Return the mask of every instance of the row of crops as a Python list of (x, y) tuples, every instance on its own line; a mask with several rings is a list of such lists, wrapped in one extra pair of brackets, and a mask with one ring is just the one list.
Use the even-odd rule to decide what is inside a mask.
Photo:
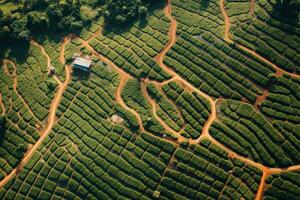
[(0, 167), (1, 165), (0, 175), (1, 179), (11, 172), (19, 164), (20, 160), (27, 151), (39, 138), (39, 130), (41, 130), (45, 124), (52, 99), (55, 91), (49, 89), (46, 83), (47, 78), (47, 61), (45, 55), (43, 55), (40, 48), (35, 45), (30, 45), (25, 59), (21, 56), (16, 57), (12, 60), (14, 61), (4, 60), (1, 65), (0, 76), (0, 90), (6, 113), (6, 131), (1, 133), (0, 158)]
[(266, 166), (275, 167), (285, 167), (298, 164), (299, 162), (299, 149), (297, 145), (295, 145), (296, 139), (292, 140), (292, 137), (285, 137), (281, 132), (277, 131), (274, 127), (261, 113), (256, 111), (253, 107), (247, 104), (231, 100), (223, 101), (221, 102), (218, 121), (219, 122), (215, 122), (210, 129), (211, 135), (221, 142), (240, 154), (250, 158)]
[(29, 54), (25, 62), (21, 63), (22, 64), (17, 65), (17, 89), (22, 97), (23, 96), (25, 101), (26, 101), (36, 117), (37, 117), (39, 121), (44, 121), (49, 113), (48, 111), (50, 107), (51, 101), (53, 99), (55, 90), (50, 90), (46, 82), (48, 78), (47, 60), (44, 54), (42, 54), (41, 49), (37, 46), (31, 45), (29, 50)]
[(154, 57), (159, 54), (168, 40), (167, 36), (169, 24), (168, 25), (168, 20), (164, 15), (162, 10), (154, 11), (154, 14), (149, 17), (148, 22), (145, 27), (141, 27), (140, 25), (136, 24), (127, 31), (122, 32), (120, 30), (108, 33), (101, 34), (90, 41), (89, 43), (97, 52), (113, 61), (116, 65), (128, 73), (137, 78), (145, 78), (147, 77), (153, 80), (162, 81), (170, 78), (170, 75), (160, 68), (160, 66), (155, 62)]
[[(277, 16), (276, 19), (274, 13), (278, 8), (270, 1), (260, 1), (255, 4), (254, 12), (256, 17), (252, 17), (243, 12), (244, 17), (240, 17), (240, 15), (234, 15), (234, 11), (229, 13), (235, 21), (233, 24), (231, 31), (235, 42), (242, 44), (256, 51), (263, 56), (277, 65), (281, 68), (291, 72), (300, 73), (299, 64), (300, 66), (299, 57), (300, 49), (298, 45), (300, 41), (299, 32), (299, 28), (297, 28), (297, 23), (289, 23), (288, 20), (283, 21), (279, 18), (284, 18), (284, 16)], [(241, 5), (232, 3), (227, 6), (229, 10), (233, 11)]]
[(193, 145), (189, 146), (183, 145), (179, 148), (176, 151), (170, 168), (166, 169), (165, 175), (162, 179), (161, 183), (158, 188), (161, 193), (161, 199), (254, 199), (261, 177), (261, 171), (242, 162), (234, 159), (229, 159), (227, 153), (207, 140), (203, 140), (200, 144), (195, 146)]
[(268, 188), (265, 193), (265, 199), (270, 199), (268, 200), (275, 199), (291, 199), (295, 200), (299, 198), (300, 192), (300, 182), (299, 184), (300, 175), (299, 171), (294, 171), (296, 172), (283, 172), (280, 174), (276, 174), (269, 177), (268, 177), (266, 181), (267, 185), (266, 187)]
[(171, 82), (161, 88), (168, 98), (172, 100), (177, 106), (180, 112), (185, 123), (183, 124), (185, 125), (183, 131), (181, 134), (186, 137), (195, 139), (199, 137), (202, 131), (202, 128), (207, 120), (210, 114), (210, 105), (208, 101), (203, 97), (195, 92), (191, 93), (175, 82)]
[[(70, 83), (57, 113), (60, 118), (49, 137), (34, 155), (30, 162), (26, 165), (20, 175), (5, 186), (0, 193), (1, 198), (9, 199), (20, 198), (48, 199), (53, 198), (80, 198), (97, 199), (101, 197), (105, 199), (125, 198), (132, 199), (151, 199), (152, 195), (156, 189), (160, 179), (175, 149), (175, 145), (153, 136), (148, 133), (134, 133), (122, 125), (115, 125), (107, 117), (114, 112), (114, 92), (118, 83), (113, 83), (108, 76), (101, 78), (96, 73), (102, 74), (106, 72), (103, 68), (102, 73), (97, 71), (89, 81), (79, 81), (75, 79)], [(99, 111), (90, 107), (102, 109), (98, 114), (94, 113)]]
[[(262, 171), (235, 158), (206, 138), (198, 144), (191, 144), (186, 141), (180, 143), (174, 142), (176, 137), (167, 131), (154, 116), (153, 107), (145, 93), (146, 91), (156, 104), (156, 114), (173, 130), (188, 139), (195, 139), (199, 137), (212, 109), (207, 99), (179, 82), (172, 81), (165, 84), (158, 83), (172, 78), (159, 65), (155, 60), (168, 41), (169, 21), (161, 9), (151, 13), (145, 26), (137, 23), (126, 31), (114, 30), (92, 37), (104, 23), (100, 21), (80, 33), (80, 37), (85, 40), (100, 54), (106, 57), (133, 77), (127, 80), (121, 92), (121, 97), (127, 106), (138, 113), (142, 121), (141, 125), (131, 110), (124, 108), (116, 97), (117, 90), (120, 85), (121, 74), (116, 73), (112, 67), (100, 61), (83, 43), (80, 39), (73, 39), (66, 45), (64, 54), (67, 61), (71, 61), (74, 52), (92, 56), (93, 66), (89, 74), (83, 74), (74, 69), (72, 79), (64, 93), (56, 113), (57, 121), (50, 134), (17, 176), (10, 180), (0, 191), (0, 199), (212, 199), (254, 199), (262, 177)], [(273, 77), (274, 69), (251, 55), (239, 51), (235, 45), (229, 45), (223, 40), (224, 20), (219, 8), (219, 1), (215, 0), (205, 3), (194, 0), (172, 0), (172, 13), (178, 22), (177, 41), (167, 53), (164, 63), (179, 75), (197, 88), (213, 97), (222, 99), (217, 103), (217, 118), (209, 130), (212, 137), (236, 153), (268, 167), (279, 167), (284, 168), (299, 163), (299, 91), (299, 80), (285, 75), (281, 77)], [(47, 67), (46, 59), (37, 46), (30, 46), (29, 54), (23, 62), (16, 60), (19, 96), (13, 89), (13, 77), (0, 68), (0, 90), (8, 117), (7, 130), (0, 142), (0, 179), (6, 176), (19, 162), (31, 144), (35, 143), (39, 137), (37, 126), (47, 119), (49, 107), (55, 91), (50, 92), (45, 83)], [(297, 199), (299, 192), (299, 172), (286, 172), (269, 176), (266, 181), (265, 199)], [(59, 78), (63, 81), (65, 76), (60, 57), (61, 40), (53, 38), (40, 39), (39, 42), (43, 44), (51, 59), (51, 64), (57, 68)], [(262, 20), (269, 3), (259, 2), (259, 6), (265, 9), (261, 11), (255, 9), (258, 19), (249, 27), (256, 28), (250, 31), (257, 34), (269, 34), (273, 31), (272, 20)], [(249, 19), (248, 9), (237, 10), (232, 1), (228, 6), (230, 16), (238, 23), (244, 18)], [(282, 57), (288, 58), (297, 52), (289, 42), (279, 41), (273, 53), (283, 47), (285, 53), (273, 59), (278, 60)], [(270, 93), (258, 108), (252, 105), (266, 88)], [(275, 30), (278, 35), (271, 39), (264, 37), (256, 39), (269, 45), (280, 37), (281, 31)], [(119, 123), (112, 120), (112, 115), (119, 115), (123, 121)], [(235, 39), (246, 45), (245, 40), (237, 34)], [(8, 71), (12, 74), (14, 70), (13, 65), (7, 65)], [(245, 28), (242, 22), (240, 27), (233, 27), (234, 31)], [(234, 12), (244, 15), (236, 20)], [(291, 70), (289, 63), (283, 63)], [(299, 62), (292, 59), (291, 63)]]
[[(48, 137), (19, 175), (13, 179), (1, 189), (0, 194), (1, 198), (8, 199), (24, 198), (29, 199), (47, 199), (60, 198), (71, 199), (75, 198), (92, 199), (113, 199), (117, 198), (130, 199), (151, 199), (158, 194), (160, 199), (181, 198), (199, 198), (214, 199), (219, 197), (225, 199), (240, 198), (253, 199), (261, 177), (261, 172), (257, 169), (246, 165), (240, 161), (229, 158), (227, 153), (218, 147), (205, 140), (199, 145), (188, 145), (183, 143), (180, 147), (145, 132), (134, 132), (121, 125), (114, 124), (108, 119), (109, 115), (113, 114), (115, 105), (114, 96), (115, 90), (118, 85), (118, 74), (103, 67), (93, 68), (89, 81), (78, 80), (75, 76), (64, 94), (62, 102), (57, 113), (59, 120)], [(173, 82), (163, 87), (163, 91), (175, 102), (182, 102), (182, 106), (187, 106), (187, 103), (193, 103), (197, 109), (209, 109), (208, 103), (195, 94), (186, 92), (181, 86)], [(125, 86), (122, 94), (130, 92)], [(179, 100), (178, 92), (183, 100)], [(137, 99), (143, 94), (137, 94)], [(128, 82), (134, 84), (134, 80)]]

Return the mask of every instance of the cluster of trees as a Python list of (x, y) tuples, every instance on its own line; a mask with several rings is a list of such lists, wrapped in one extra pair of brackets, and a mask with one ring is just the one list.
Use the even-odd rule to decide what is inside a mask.
[(17, 2), (23, 6), (11, 12), (3, 12), (0, 8), (0, 40), (2, 44), (6, 43), (11, 44), (12, 41), (29, 41), (32, 35), (50, 32), (58, 33), (59, 32), (74, 32), (82, 29), (84, 25), (88, 25), (95, 18), (103, 14), (108, 25), (111, 21), (114, 24), (124, 24), (135, 19), (140, 18), (145, 19), (147, 15), (150, 4), (162, 1), (154, 0), (94, 0), (90, 1), (76, 0), (67, 0), (63, 1), (59, 0), (21, 0)]
[(103, 10), (105, 10), (103, 14), (106, 20), (110, 22), (114, 22), (118, 24), (124, 24), (135, 19), (139, 18), (144, 19), (147, 17), (148, 9), (151, 4), (159, 2), (158, 0), (108, 0), (105, 5)]
[[(284, 17), (288, 17), (295, 21), (298, 21), (298, 16), (300, 9), (300, 0), (276, 0), (275, 5), (278, 8), (279, 14), (283, 15)], [(284, 20), (286, 21), (285, 18)]]
[(31, 35), (47, 31), (70, 31), (76, 29), (81, 29), (85, 21), (82, 18), (80, 14), (80, 9), (82, 4), (80, 0), (68, 0), (64, 1), (56, 0), (51, 1), (43, 0), (26, 0), (22, 1), (23, 7), (13, 13), (5, 13), (0, 9), (0, 41), (16, 40), (20, 40), (25, 41), (30, 39)]

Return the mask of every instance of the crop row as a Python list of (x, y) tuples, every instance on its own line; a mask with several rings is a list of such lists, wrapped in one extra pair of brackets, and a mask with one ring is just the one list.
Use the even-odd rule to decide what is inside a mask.
[(153, 58), (162, 50), (164, 46), (167, 42), (168, 23), (163, 14), (159, 10), (156, 17), (153, 16), (149, 18), (148, 25), (143, 28), (141, 28), (137, 25), (132, 26), (129, 31), (116, 34), (111, 33), (109, 34), (105, 32), (99, 35), (94, 39), (90, 41), (90, 45), (101, 54), (107, 57), (115, 63), (119, 67), (125, 70), (125, 71), (138, 78), (144, 77), (148, 77), (155, 80), (162, 81), (166, 79), (170, 78), (170, 75), (163, 71), (155, 61)]
[[(202, 35), (201, 40), (191, 37), (183, 33), (176, 43), (168, 53), (164, 63), (169, 66), (175, 69), (179, 74), (204, 91), (212, 96), (222, 96), (229, 98), (239, 99), (243, 97), (254, 103), (257, 95), (261, 93), (260, 89), (255, 84), (265, 85), (269, 82), (268, 79), (251, 68), (245, 67), (241, 62), (231, 58), (224, 53), (212, 48), (210, 44), (209, 46), (210, 40), (214, 41), (214, 37), (209, 34)], [(248, 62), (252, 64), (255, 66), (255, 62)], [(214, 59), (219, 57), (219, 61)], [(215, 41), (216, 45), (219, 41)], [(243, 77), (238, 74), (243, 74)]]
[(124, 101), (128, 106), (136, 111), (137, 111), (141, 118), (143, 123), (143, 125), (147, 131), (154, 133), (154, 134), (162, 136), (164, 133), (168, 134), (163, 127), (156, 118), (154, 118), (151, 105), (147, 101), (144, 96), (141, 89), (141, 83), (135, 79), (129, 79), (123, 89), (121, 94)]
[(269, 91), (269, 94), (266, 99), (263, 103), (260, 109), (262, 113), (269, 117), (270, 117), (274, 120), (285, 121), (295, 124), (300, 124), (300, 114), (299, 110), (300, 106), (300, 96), (299, 92), (300, 84), (300, 79), (296, 78), (292, 78), (286, 75), (284, 76), (275, 78), (272, 86)]
[(181, 116), (180, 112), (177, 110), (176, 106), (171, 103), (154, 84), (148, 84), (147, 87), (147, 91), (149, 94), (156, 102), (159, 107), (157, 110), (157, 113), (159, 117), (167, 123), (169, 127), (178, 132), (182, 127), (184, 125), (184, 121)]
[(213, 124), (210, 130), (211, 135), (221, 142), (235, 151), (243, 155), (251, 158), (267, 166), (276, 167), (276, 166), (283, 167), (292, 165), (299, 162), (299, 149), (295, 144), (296, 140), (290, 140), (276, 130), (270, 122), (260, 113), (254, 110), (254, 109), (251, 105), (231, 100), (223, 100), (220, 106), (219, 121)]
[(28, 105), (32, 110), (35, 116), (41, 121), (45, 120), (48, 114), (48, 110), (49, 110), (52, 99), (54, 96), (55, 89), (50, 89), (46, 83), (47, 77), (47, 63), (46, 58), (41, 52), (40, 48), (33, 45), (31, 45), (29, 53), (30, 53), (27, 58), (26, 62), (18, 64), (17, 67), (17, 89), (20, 94), (24, 98)]
[(264, 194), (264, 198), (267, 200), (287, 199), (294, 200), (298, 199), (300, 195), (300, 185), (299, 181), (300, 179), (300, 175), (299, 171), (294, 171), (292, 172), (284, 172), (279, 174), (275, 174), (267, 178), (266, 182), (267, 184)]
[(274, 19), (273, 14), (273, 10), (276, 10), (277, 8), (273, 6), (271, 2), (265, 1), (257, 4), (255, 8), (256, 20), (253, 20), (251, 24), (244, 22), (237, 26), (233, 26), (233, 33), (236, 41), (252, 48), (262, 55), (266, 57), (270, 60), (275, 63), (282, 68), (289, 71), (294, 72), (294, 71), (299, 72), (299, 56), (300, 49), (296, 44), (300, 42), (300, 39), (297, 32), (293, 26), (288, 23), (284, 23), (280, 21)]
[(1, 157), (0, 162), (0, 180), (3, 179), (6, 174), (10, 173), (12, 169), (16, 167), (19, 164), (20, 160), (26, 152), (28, 148), (31, 144), (34, 144), (39, 137), (39, 133), (37, 132), (36, 127), (38, 123), (37, 119), (32, 115), (28, 108), (14, 91), (13, 88), (13, 82), (12, 77), (3, 71), (3, 68), (1, 68), (0, 73), (0, 92), (2, 96), (5, 109), (6, 121), (6, 125), (5, 130), (1, 132), (0, 157)]
[(171, 99), (177, 106), (180, 111), (185, 122), (184, 130), (181, 134), (186, 137), (190, 137), (194, 139), (199, 137), (202, 131), (202, 127), (208, 118), (210, 113), (210, 106), (208, 101), (203, 97), (194, 92), (190, 93), (181, 86), (175, 82), (171, 82), (166, 85), (164, 85), (162, 89), (166, 93), (167, 97)]
[(228, 154), (207, 140), (203, 140), (199, 145), (189, 147), (182, 145), (176, 152), (171, 164), (172, 168), (168, 168), (158, 188), (160, 192), (160, 199), (242, 199), (254, 199), (262, 173), (257, 169), (246, 164), (238, 160), (232, 160), (228, 158)]
[[(87, 85), (83, 82), (71, 82), (64, 96), (65, 99), (70, 98), (73, 103), (69, 104), (68, 108), (60, 118), (57, 125), (53, 129), (53, 131), (39, 150), (25, 167), (19, 176), (6, 185), (0, 193), (1, 197), (6, 199), (19, 198), (74, 198), (78, 196), (82, 198), (96, 199), (101, 196), (106, 199), (120, 197), (134, 199), (150, 199), (165, 168), (168, 163), (171, 156), (175, 149), (174, 145), (146, 133), (142, 133), (138, 136), (121, 126), (112, 124), (107, 118), (108, 111), (104, 111), (98, 118), (94, 117), (92, 112), (88, 108), (93, 99), (90, 95), (94, 90), (99, 91), (107, 87), (102, 84), (93, 89), (93, 83)], [(107, 94), (107, 98), (115, 92), (111, 91), (111, 94), (106, 93), (102, 93), (97, 97), (102, 98)], [(94, 82), (100, 82), (99, 78), (93, 77)], [(95, 105), (94, 109), (101, 106)], [(113, 102), (111, 98), (107, 102)]]

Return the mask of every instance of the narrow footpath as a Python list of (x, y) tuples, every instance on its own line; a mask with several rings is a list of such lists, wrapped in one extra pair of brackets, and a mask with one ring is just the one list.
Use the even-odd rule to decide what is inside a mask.
[(53, 100), (51, 104), (47, 123), (45, 129), (40, 133), (40, 137), (37, 141), (26, 153), (18, 166), (9, 173), (5, 178), (1, 180), (0, 184), (0, 188), (1, 188), (9, 181), (19, 173), (28, 162), (32, 156), (36, 151), (45, 139), (49, 134), (50, 133), (55, 122), (56, 111), (61, 100), (63, 94), (70, 80), (71, 74), (70, 76), (70, 71), (69, 67), (65, 66), (66, 75), (66, 79), (64, 83), (58, 83), (58, 89)]
[[(238, 155), (233, 152), (229, 149), (219, 143), (218, 145), (223, 147), (226, 151), (230, 153), (230, 155), (241, 160), (246, 163), (252, 166), (256, 167), (262, 171), (263, 173), (261, 180), (256, 196), (255, 200), (259, 200), (263, 199), (263, 195), (265, 187), (265, 181), (267, 177), (273, 174), (275, 174), (289, 171), (300, 170), (300, 165), (291, 166), (287, 168), (283, 169), (279, 168), (270, 168), (266, 167), (259, 163), (257, 163), (251, 160)], [(242, 45), (238, 44), (236, 44), (237, 48), (242, 50), (254, 56), (255, 57), (271, 66), (276, 72), (276, 76), (282, 76), (283, 74), (287, 74), (291, 76), (291, 77), (300, 78), (300, 75), (288, 72), (280, 68), (273, 63), (269, 61), (254, 51)], [(224, 3), (225, 0), (220, 0), (220, 8), (224, 18), (225, 24), (224, 40), (229, 43), (236, 43), (229, 38), (230, 27), (230, 20), (226, 12), (225, 6)], [(266, 98), (268, 95), (268, 90), (264, 90), (264, 91), (263, 95), (259, 96), (256, 101), (254, 106), (257, 108)], [(255, 0), (251, 0), (250, 9), (254, 9), (254, 5), (253, 5)], [(213, 143), (218, 143), (215, 139)]]
[(222, 14), (224, 18), (225, 26), (224, 36), (224, 40), (230, 44), (235, 43), (238, 49), (243, 50), (243, 51), (248, 53), (262, 61), (267, 64), (271, 66), (277, 72), (275, 72), (277, 76), (282, 76), (280, 75), (287, 74), (291, 76), (291, 77), (300, 78), (300, 75), (289, 72), (282, 69), (274, 64), (254, 51), (240, 44), (238, 44), (231, 40), (229, 35), (230, 33), (230, 28), (231, 22), (230, 24), (230, 19), (227, 14), (224, 3), (226, 1), (224, 0), (220, 0), (220, 9)]
[(39, 121), (38, 119), (27, 102), (20, 94), (18, 91), (17, 86), (18, 86), (17, 73), (17, 69), (16, 65), (13, 61), (9, 60), (5, 59), (7, 60), (4, 60), (4, 63), (7, 67), (7, 63), (11, 63), (11, 65), (12, 65), (14, 69), (11, 75), (13, 79), (13, 89), (16, 94), (21, 101), (22, 101), (23, 105), (27, 108), (30, 113), (35, 119), (35, 120)]

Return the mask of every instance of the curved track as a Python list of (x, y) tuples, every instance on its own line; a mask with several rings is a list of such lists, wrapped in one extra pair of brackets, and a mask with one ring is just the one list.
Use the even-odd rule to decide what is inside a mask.
[(29, 160), (45, 139), (49, 134), (50, 133), (55, 122), (56, 111), (61, 100), (63, 94), (70, 80), (70, 70), (67, 66), (65, 68), (66, 72), (66, 79), (64, 83), (62, 83), (58, 82), (58, 89), (53, 100), (51, 104), (47, 123), (46, 127), (42, 130), (40, 134), (40, 138), (37, 141), (26, 153), (22, 159), (19, 165), (8, 174), (5, 178), (1, 180), (0, 184), (0, 188), (1, 188), (10, 180), (18, 174)]
[[(187, 139), (183, 139), (189, 141), (190, 143), (197, 144), (203, 139), (208, 139), (214, 144), (225, 150), (231, 158), (236, 158), (250, 165), (262, 170), (263, 174), (256, 197), (257, 200), (262, 198), (265, 185), (265, 179), (270, 175), (287, 171), (300, 170), (300, 165), (297, 165), (286, 168), (269, 168), (248, 158), (246, 158), (237, 154), (227, 147), (210, 136), (209, 129), (211, 125), (217, 117), (216, 108), (216, 104), (218, 100), (215, 100), (211, 97), (198, 89), (177, 74), (163, 63), (164, 58), (166, 54), (176, 42), (177, 34), (176, 36), (177, 23), (171, 14), (171, 5), (170, 0), (167, 0), (167, 4), (165, 8), (165, 13), (168, 19), (170, 20), (169, 41), (162, 51), (155, 57), (155, 59), (161, 67), (164, 70), (172, 76), (172, 79), (159, 83), (153, 81), (157, 86), (161, 86), (172, 81), (179, 82), (190, 90), (197, 93), (206, 99), (209, 103), (211, 107), (211, 113), (203, 128), (201, 136), (197, 140)], [(41, 136), (37, 142), (30, 148), (22, 160), (19, 166), (16, 168), (0, 182), (0, 188), (4, 186), (7, 182), (17, 174), (18, 170), (22, 169), (24, 165), (28, 162), (31, 157), (51, 131), (52, 128), (55, 123), (55, 114), (60, 101), (70, 79), (71, 70), (65, 65), (66, 75), (66, 80), (62, 83), (56, 77), (55, 79), (58, 83), (58, 90), (56, 93), (50, 109), (47, 125), (45, 129), (41, 132)], [(133, 77), (115, 65), (112, 61), (101, 55), (90, 46), (88, 42), (98, 34), (99, 34), (101, 29), (99, 29), (90, 39), (86, 41), (78, 37), (83, 45), (102, 61), (113, 67), (120, 74), (120, 82), (116, 91), (116, 101), (127, 110), (134, 114), (137, 119), (140, 126), (140, 131), (145, 131), (141, 118), (137, 112), (133, 109), (128, 107), (121, 97), (121, 93), (128, 79)], [(183, 140), (179, 133), (175, 132), (158, 117), (156, 113), (156, 102), (147, 94), (145, 83), (142, 83), (142, 91), (146, 99), (148, 100), (152, 107), (154, 116), (159, 120), (166, 130), (180, 136), (177, 144)], [(238, 44), (237, 45), (238, 48), (249, 53), (270, 65), (276, 70), (277, 75), (288, 74), (295, 77), (300, 77), (298, 75), (287, 72), (279, 68), (275, 65), (251, 50)], [(224, 40), (229, 43), (233, 43), (229, 36), (230, 26), (230, 20), (224, 7), (224, 0), (220, 0), (220, 8), (225, 20), (225, 25)], [(71, 37), (66, 37), (61, 46), (60, 60), (64, 65), (65, 61), (64, 54), (65, 46)], [(258, 105), (264, 99), (267, 94), (267, 90), (256, 103)], [(49, 56), (47, 56), (49, 64), (51, 62)], [(46, 53), (42, 47), (42, 52), (46, 54)]]

